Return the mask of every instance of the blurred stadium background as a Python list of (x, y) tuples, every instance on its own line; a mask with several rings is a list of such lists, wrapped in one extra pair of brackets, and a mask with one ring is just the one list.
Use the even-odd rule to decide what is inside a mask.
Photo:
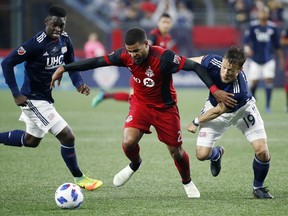
[[(44, 20), (49, 6), (53, 4), (58, 4), (64, 6), (68, 12), (68, 16), (66, 30), (72, 39), (74, 45), (76, 57), (79, 59), (84, 58), (83, 46), (88, 37), (91, 32), (97, 32), (99, 36), (99, 40), (104, 44), (107, 53), (122, 46), (123, 36), (128, 28), (136, 26), (140, 26), (145, 29), (148, 33), (151, 28), (156, 27), (156, 18), (163, 12), (164, 4), (167, 4), (168, 11), (175, 21), (174, 26), (171, 33), (177, 44), (176, 50), (180, 55), (193, 56), (214, 52), (215, 53), (223, 54), (224, 50), (234, 44), (241, 45), (242, 36), (243, 32), (249, 21), (255, 17), (255, 9), (259, 3), (263, 2), (269, 6), (271, 10), (271, 19), (279, 25), (279, 31), (283, 28), (288, 19), (288, 13), (287, 0), (221, 0), (217, 1), (209, 0), (113, 0), (109, 1), (101, 0), (2, 0), (0, 3), (0, 28), (2, 33), (0, 39), (0, 60), (18, 45), (32, 37), (36, 33), (44, 28)], [(180, 72), (175, 78), (175, 86), (184, 87), (193, 87), (204, 86), (196, 76)], [(126, 72), (122, 73), (120, 68), (120, 73), (112, 86), (117, 87), (128, 87), (128, 78), (129, 74)], [(91, 87), (99, 87), (93, 76), (93, 71), (83, 74), (86, 81)], [(284, 77), (283, 71), (277, 71), (275, 82), (275, 87), (283, 87)], [(7, 88), (3, 80), (2, 72), (0, 69), (0, 88)], [(17, 77), (21, 83), (21, 77)]]

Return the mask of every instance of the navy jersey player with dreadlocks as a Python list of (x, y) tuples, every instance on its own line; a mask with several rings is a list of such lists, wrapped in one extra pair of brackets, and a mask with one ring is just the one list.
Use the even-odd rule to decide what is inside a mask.
[[(63, 64), (67, 64), (74, 61), (74, 53), (72, 43), (68, 35), (64, 30), (66, 22), (66, 12), (64, 8), (55, 5), (50, 7), (48, 15), (45, 20), (45, 30), (38, 33), (33, 37), (11, 52), (2, 62), (3, 73), (5, 80), (11, 91), (16, 105), (21, 107), (22, 113), (19, 119), (26, 123), (26, 131), (20, 130), (16, 130), (0, 133), (0, 142), (7, 146), (30, 147), (34, 148), (38, 146), (46, 133), (50, 132), (61, 142), (61, 155), (71, 173), (74, 177), (75, 183), (88, 190), (94, 190), (100, 187), (103, 183), (98, 180), (91, 179), (84, 175), (78, 166), (75, 149), (75, 138), (70, 127), (67, 123), (59, 114), (53, 105), (54, 101), (52, 97), (50, 85), (52, 76), (56, 68)], [(85, 85), (80, 74), (78, 72), (69, 74), (73, 84), (81, 94), (88, 95), (90, 92), (89, 86)], [(20, 91), (15, 79), (14, 66), (25, 61), (24, 82)]]

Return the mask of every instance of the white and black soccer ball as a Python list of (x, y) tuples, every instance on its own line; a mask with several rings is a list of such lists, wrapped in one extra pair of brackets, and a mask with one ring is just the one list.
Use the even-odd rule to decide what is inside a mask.
[(61, 208), (70, 209), (78, 208), (82, 203), (84, 198), (82, 191), (82, 189), (77, 185), (73, 183), (64, 183), (58, 187), (55, 193), (55, 201), (57, 205)]

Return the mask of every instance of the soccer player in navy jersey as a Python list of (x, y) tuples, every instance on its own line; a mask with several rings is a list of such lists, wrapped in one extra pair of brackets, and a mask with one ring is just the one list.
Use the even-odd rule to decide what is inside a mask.
[(268, 6), (258, 10), (258, 19), (251, 22), (250, 26), (245, 32), (243, 41), (244, 45), (244, 49), (246, 53), (247, 57), (251, 57), (251, 63), (250, 63), (248, 76), (247, 76), (251, 86), (250, 88), (253, 96), (255, 97), (256, 90), (259, 82), (263, 75), (265, 83), (266, 107), (266, 112), (270, 113), (271, 109), (270, 104), (272, 94), (273, 84), (273, 80), (275, 76), (276, 64), (275, 58), (273, 56), (274, 52), (276, 52), (278, 56), (279, 65), (279, 69), (284, 70), (284, 57), (282, 49), (280, 45), (280, 38), (278, 30), (276, 24), (269, 20), (269, 10)]
[(197, 63), (187, 59), (183, 56), (179, 56), (170, 50), (164, 49), (158, 46), (152, 46), (148, 44), (147, 37), (143, 29), (139, 28), (130, 28), (125, 35), (125, 48), (121, 48), (109, 54), (102, 57), (88, 59), (61, 66), (55, 72), (52, 77), (51, 87), (54, 87), (57, 80), (59, 86), (62, 76), (65, 71), (73, 71), (84, 70), (111, 65), (127, 67), (132, 72), (134, 93), (131, 95), (130, 104), (130, 109), (125, 122), (122, 146), (125, 154), (131, 163), (114, 176), (113, 183), (116, 186), (121, 186), (127, 182), (133, 174), (137, 171), (141, 164), (142, 160), (140, 156), (140, 147), (139, 143), (144, 134), (151, 134), (150, 126), (154, 126), (156, 130), (158, 138), (161, 142), (165, 143), (172, 157), (182, 179), (182, 182), (186, 193), (189, 198), (199, 198), (200, 194), (197, 188), (191, 180), (190, 172), (189, 157), (182, 147), (182, 139), (180, 121), (177, 105), (177, 98), (175, 89), (173, 85), (172, 74), (182, 70), (195, 71), (219, 101), (224, 101), (229, 106), (235, 106), (235, 100), (231, 98), (233, 94), (229, 94), (217, 89), (206, 72), (204, 68)]
[[(48, 15), (45, 20), (45, 24), (46, 28), (11, 52), (2, 62), (3, 73), (5, 80), (11, 91), (16, 105), (21, 107), (22, 113), (19, 119), (26, 124), (26, 131), (20, 130), (16, 130), (0, 133), (0, 142), (8, 146), (29, 147), (34, 148), (38, 146), (46, 133), (50, 132), (61, 142), (61, 155), (71, 173), (74, 177), (75, 183), (88, 190), (94, 190), (98, 188), (103, 184), (102, 181), (89, 178), (82, 173), (77, 163), (75, 148), (75, 139), (71, 129), (67, 122), (62, 118), (53, 105), (54, 101), (52, 97), (50, 85), (52, 75), (55, 69), (61, 65), (70, 63), (74, 61), (74, 53), (72, 43), (68, 35), (64, 30), (66, 22), (66, 10), (60, 6), (54, 5), (49, 8)], [(90, 91), (89, 87), (84, 83), (80, 74), (76, 72), (68, 74), (73, 84), (81, 94), (88, 95)], [(15, 80), (14, 66), (25, 61), (24, 82), (20, 91)]]
[(264, 181), (268, 173), (270, 162), (270, 156), (267, 143), (267, 136), (265, 130), (263, 121), (257, 108), (255, 99), (251, 94), (248, 87), (246, 77), (242, 69), (242, 67), (246, 59), (243, 49), (236, 47), (231, 47), (225, 54), (223, 58), (217, 55), (209, 55), (192, 58), (190, 59), (197, 62), (206, 68), (210, 76), (217, 87), (229, 93), (234, 94), (233, 98), (237, 101), (237, 105), (232, 108), (228, 108), (223, 104), (218, 102), (212, 94), (209, 94), (209, 98), (206, 102), (201, 112), (201, 115), (194, 119), (188, 126), (188, 131), (195, 133), (198, 125), (200, 125), (197, 141), (196, 151), (196, 155), (199, 160), (210, 160), (210, 167), (212, 175), (216, 176), (220, 173), (221, 167), (221, 159), (224, 153), (224, 148), (220, 146), (215, 147), (215, 142), (221, 138), (224, 133), (230, 126), (234, 125), (244, 134), (246, 138), (252, 145), (255, 152), (255, 156), (253, 162), (254, 177), (253, 188), (253, 193), (256, 198), (265, 199), (272, 199), (273, 197), (264, 186)]

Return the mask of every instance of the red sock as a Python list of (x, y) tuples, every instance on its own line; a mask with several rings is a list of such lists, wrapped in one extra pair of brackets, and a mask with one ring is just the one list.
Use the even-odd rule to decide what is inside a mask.
[(285, 91), (288, 95), (288, 83), (286, 83), (285, 86)]
[(134, 164), (139, 164), (137, 163), (141, 162), (140, 153), (139, 155), (140, 149), (140, 148), (139, 144), (135, 145), (137, 146), (131, 150), (127, 150), (127, 147), (126, 149), (122, 143), (122, 148), (125, 154), (130, 161)]
[(189, 158), (188, 154), (184, 151), (182, 158), (179, 160), (178, 161), (174, 160), (174, 164), (175, 164), (180, 174), (182, 179), (182, 183), (184, 184), (188, 184), (191, 180), (190, 173), (190, 167)]
[(117, 92), (113, 93), (105, 93), (104, 99), (105, 98), (113, 98), (115, 100), (120, 101), (124, 101), (128, 102), (129, 98), (129, 93), (123, 92)]

